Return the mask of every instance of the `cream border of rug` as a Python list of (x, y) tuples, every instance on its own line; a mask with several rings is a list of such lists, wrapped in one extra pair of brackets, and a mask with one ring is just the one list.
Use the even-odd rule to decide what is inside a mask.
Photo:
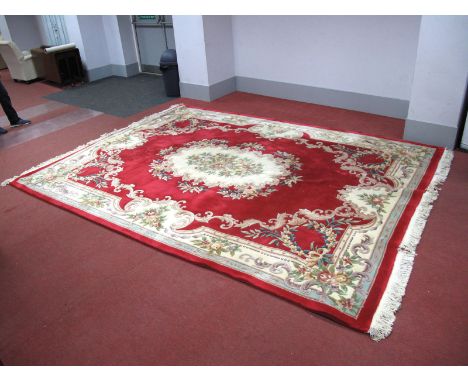
[(453, 157), (453, 151), (446, 149), (440, 160), (436, 171), (429, 186), (424, 193), (419, 204), (412, 217), (403, 239), (398, 249), (391, 275), (388, 281), (387, 286), (376, 311), (374, 314), (370, 328), (368, 332), (373, 340), (379, 341), (390, 335), (396, 317), (396, 313), (399, 309), (406, 289), (413, 266), (417, 246), (420, 240), (425, 226), (434, 202), (438, 196), (440, 187), (445, 181), (448, 175)]

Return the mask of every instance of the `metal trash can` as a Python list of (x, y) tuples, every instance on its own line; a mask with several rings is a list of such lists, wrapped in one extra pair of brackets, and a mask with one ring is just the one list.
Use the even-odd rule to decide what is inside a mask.
[(163, 74), (163, 79), (167, 97), (180, 97), (179, 77), (177, 59), (176, 51), (173, 49), (168, 49), (164, 51), (160, 59), (160, 69)]

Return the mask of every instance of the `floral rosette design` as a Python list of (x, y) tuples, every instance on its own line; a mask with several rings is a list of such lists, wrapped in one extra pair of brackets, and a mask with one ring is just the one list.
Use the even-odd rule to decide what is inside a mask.
[(251, 199), (261, 196), (267, 196), (276, 191), (279, 186), (291, 187), (303, 178), (298, 174), (302, 166), (298, 159), (292, 154), (280, 151), (268, 154), (262, 144), (252, 143), (244, 143), (236, 145), (229, 145), (227, 140), (212, 139), (186, 143), (180, 147), (172, 146), (160, 151), (150, 165), (150, 173), (161, 180), (168, 181), (174, 178), (179, 178), (177, 186), (182, 192), (201, 193), (210, 188), (216, 188), (218, 193), (224, 197), (234, 199)]

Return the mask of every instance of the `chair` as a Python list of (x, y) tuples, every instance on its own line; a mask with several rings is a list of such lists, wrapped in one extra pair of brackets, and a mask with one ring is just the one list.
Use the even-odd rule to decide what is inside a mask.
[(16, 45), (16, 44), (11, 41), (2, 40), (4, 41), (0, 41), (0, 54), (6, 63), (12, 78), (17, 81), (22, 81), (29, 83), (33, 80), (43, 76), (42, 69), (39, 62), (36, 64), (35, 60), (28, 51), (21, 52)]

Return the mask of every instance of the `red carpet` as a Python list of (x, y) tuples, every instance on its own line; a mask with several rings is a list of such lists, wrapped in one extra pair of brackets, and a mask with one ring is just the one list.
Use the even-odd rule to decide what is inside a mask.
[[(467, 264), (462, 238), (466, 231), (468, 171), (466, 154), (457, 152), (451, 171), (431, 214), (418, 250), (419, 255), (392, 336), (377, 345), (365, 336), (310, 313), (300, 307), (218, 274), (154, 250), (8, 187), (0, 189), (1, 232), (0, 259), (0, 357), (4, 364), (439, 364), (467, 364), (467, 310), (465, 302), (466, 278), (464, 274)], [(403, 121), (348, 111), (239, 93), (235, 93), (209, 104), (181, 99), (186, 104), (305, 123), (316, 124), (397, 138), (401, 137)], [(115, 128), (119, 128), (168, 106), (160, 106), (126, 119), (102, 115), (19, 145), (0, 151), (1, 179), (8, 178), (38, 163), (69, 150)], [(19, 90), (12, 98), (22, 96)]]

